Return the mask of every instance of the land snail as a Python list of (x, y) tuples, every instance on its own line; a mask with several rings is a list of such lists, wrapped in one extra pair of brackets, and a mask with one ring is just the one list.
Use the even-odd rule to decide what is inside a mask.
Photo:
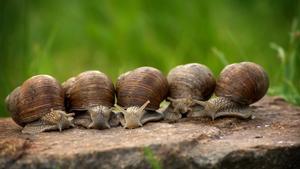
[(166, 98), (168, 90), (168, 83), (166, 79), (162, 73), (158, 69), (150, 67), (140, 67), (119, 76), (116, 85), (117, 104), (115, 106), (119, 112), (118, 111), (118, 116), (123, 127), (131, 129), (143, 126), (146, 123), (150, 121), (158, 121), (163, 119), (163, 113), (158, 112), (155, 110), (159, 109), (160, 103)]
[(171, 69), (167, 76), (167, 78), (169, 85), (169, 91), (167, 100), (171, 102), (168, 107), (164, 112), (166, 120), (175, 120), (179, 119), (183, 116), (192, 116), (194, 111), (198, 111), (203, 110), (202, 102), (199, 105), (199, 101), (204, 101), (208, 100), (214, 92), (216, 82), (212, 72), (209, 68), (204, 65), (196, 63), (191, 63), (189, 64), (181, 65), (174, 67), (176, 68)]
[[(22, 85), (13, 90), (5, 99), (7, 108), (11, 114), (13, 120), (19, 125), (23, 127), (22, 133), (36, 133), (46, 131), (61, 130), (79, 125), (89, 128), (102, 129), (117, 126), (120, 121), (124, 128), (135, 128), (140, 127), (150, 121), (158, 121), (164, 118), (173, 120), (181, 118), (184, 115), (191, 117), (204, 116), (208, 116), (213, 119), (226, 116), (231, 116), (246, 119), (252, 117), (253, 111), (250, 105), (261, 99), (267, 92), (269, 85), (268, 75), (260, 65), (250, 62), (233, 63), (225, 67), (221, 72), (217, 80), (215, 80), (211, 71), (206, 66), (195, 63), (180, 65), (172, 69), (166, 79), (159, 70), (151, 67), (141, 67), (120, 75), (117, 81), (115, 89), (111, 80), (103, 73), (99, 71), (87, 71), (69, 79), (61, 85), (60, 85), (56, 79), (48, 75), (40, 75), (34, 76), (25, 81)], [(158, 111), (161, 102), (166, 99), (171, 102), (164, 113)], [(114, 109), (115, 97), (115, 93), (117, 97), (117, 102)], [(208, 100), (214, 92), (216, 97)], [(68, 112), (75, 112), (73, 113), (65, 113), (65, 106)]]
[(27, 80), (20, 86), (13, 90), (11, 94), (7, 96), (5, 100), (8, 111), (10, 112), (13, 120), (19, 125), (23, 127), (22, 132), (25, 133), (37, 133), (45, 131), (57, 130), (62, 131), (62, 130), (70, 127), (74, 127), (72, 122), (74, 114), (66, 114), (64, 106), (64, 93), (62, 88), (58, 81), (52, 77), (48, 75), (37, 75), (32, 77)]
[(217, 81), (216, 85), (215, 94), (217, 97), (204, 102), (199, 102), (204, 108), (204, 110), (197, 112), (193, 112), (198, 116), (208, 116), (214, 119), (219, 117), (230, 116), (245, 119), (251, 118), (253, 113), (253, 109), (249, 105), (261, 99), (265, 95), (267, 91), (269, 86), (269, 82), (268, 75), (260, 65), (250, 62), (243, 62), (239, 63), (236, 63), (226, 66), (221, 72)]
[(69, 79), (62, 84), (66, 94), (66, 106), (69, 112), (75, 112), (74, 124), (87, 128), (102, 129), (111, 128), (111, 127), (119, 124), (112, 111), (115, 100), (115, 91), (113, 83), (105, 74), (99, 71), (88, 71), (80, 73), (78, 76)]

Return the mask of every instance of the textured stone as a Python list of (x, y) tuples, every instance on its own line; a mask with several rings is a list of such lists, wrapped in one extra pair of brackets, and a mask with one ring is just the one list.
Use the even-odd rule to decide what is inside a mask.
[(162, 168), (267, 168), (300, 168), (300, 108), (290, 105), (283, 100), (277, 97), (266, 97), (252, 106), (255, 108), (255, 118), (251, 120), (241, 120), (233, 118), (225, 118), (212, 121), (208, 118), (186, 119), (181, 119), (176, 123), (160, 122), (147, 124), (141, 128), (129, 130), (120, 127), (104, 130), (69, 129), (62, 132), (50, 132), (34, 135), (22, 134), (19, 127), (9, 118), (0, 119), (0, 168), (151, 168), (151, 161), (145, 154), (145, 147), (149, 147), (152, 151), (156, 160)]

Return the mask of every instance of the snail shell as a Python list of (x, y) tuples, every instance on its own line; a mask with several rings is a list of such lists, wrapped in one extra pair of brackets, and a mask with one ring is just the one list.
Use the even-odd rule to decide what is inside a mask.
[(210, 116), (212, 119), (223, 116), (232, 116), (240, 118), (248, 118), (252, 116), (253, 110), (248, 106), (251, 104), (261, 99), (266, 93), (268, 89), (269, 85), (269, 79), (267, 74), (261, 66), (255, 63), (249, 62), (242, 62), (240, 63), (236, 63), (226, 66), (221, 72), (217, 81), (215, 92), (217, 98), (212, 99), (205, 103), (202, 104), (206, 106), (203, 114)]
[(226, 66), (221, 72), (218, 79), (215, 92), (216, 96), (225, 97), (235, 102), (245, 105), (249, 105), (261, 99), (265, 95), (267, 91), (269, 86), (269, 82), (268, 75), (260, 65), (250, 62), (240, 62), (242, 63), (237, 63)]
[(111, 117), (111, 108), (114, 104), (115, 100), (115, 91), (114, 86), (111, 80), (103, 73), (99, 71), (88, 71), (81, 73), (77, 76), (69, 79), (63, 83), (63, 87), (66, 93), (66, 100), (67, 106), (70, 111), (78, 112), (83, 111), (88, 111), (89, 117), (85, 115), (76, 117), (74, 122), (88, 128), (95, 128), (99, 129), (106, 128), (110, 128), (109, 121)]
[[(161, 102), (166, 98), (168, 90), (168, 83), (166, 79), (162, 73), (158, 69), (151, 67), (141, 67), (123, 74), (119, 77), (116, 84), (117, 98), (118, 108), (122, 110), (124, 118), (123, 126), (126, 128), (136, 128), (149, 121), (153, 121), (160, 120), (163, 116), (159, 113), (155, 112), (159, 107)], [(142, 110), (145, 109), (146, 111)]]
[(117, 96), (117, 104), (126, 108), (133, 106), (140, 106), (144, 104), (148, 99), (151, 103), (144, 109), (151, 110), (157, 110), (161, 102), (166, 98), (168, 90), (168, 84), (166, 79), (163, 75), (158, 69), (150, 67), (141, 67), (134, 70), (121, 75), (118, 79), (116, 84)]
[(168, 100), (171, 101), (170, 108), (165, 113), (165, 119), (173, 120), (181, 118), (183, 114), (191, 112), (196, 103), (195, 100), (205, 101), (209, 99), (213, 93), (215, 88), (216, 82), (212, 72), (209, 68), (204, 65), (196, 63), (189, 63), (191, 64), (180, 65), (170, 70), (169, 74), (168, 74), (167, 78), (169, 85), (169, 89)]
[[(72, 126), (70, 116), (64, 113), (64, 93), (62, 88), (58, 81), (52, 77), (48, 75), (38, 75), (30, 78), (24, 82), (21, 86), (16, 88), (6, 99), (7, 107), (10, 112), (13, 119), (18, 125), (24, 127), (23, 132), (33, 133), (57, 129), (61, 130), (70, 126)], [(63, 124), (60, 124), (61, 121), (56, 121), (53, 119), (64, 120)], [(50, 115), (54, 115), (51, 118)], [(45, 118), (47, 116), (50, 118)]]
[(190, 97), (197, 100), (207, 100), (210, 98), (214, 91), (216, 82), (215, 81), (213, 74), (209, 68), (204, 65), (196, 63), (192, 63), (190, 64), (181, 65), (174, 67), (176, 68), (171, 69), (167, 77), (167, 78), (169, 85), (169, 97), (176, 99), (184, 98), (188, 98)]
[(111, 80), (103, 73), (99, 71), (87, 71), (82, 73), (81, 73), (75, 78), (70, 78), (67, 82), (63, 84), (63, 87), (66, 91), (66, 95), (69, 100), (70, 104), (70, 109), (72, 110), (76, 110), (87, 109), (90, 107), (100, 105), (111, 107), (114, 105), (115, 99), (115, 91), (114, 86)]

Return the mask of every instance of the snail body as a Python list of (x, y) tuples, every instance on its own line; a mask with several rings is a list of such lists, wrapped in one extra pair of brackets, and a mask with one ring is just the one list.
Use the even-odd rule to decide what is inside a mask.
[(213, 119), (224, 116), (232, 116), (245, 119), (251, 117), (254, 111), (248, 106), (253, 103), (259, 100), (265, 95), (267, 91), (269, 86), (269, 82), (268, 75), (260, 65), (250, 62), (240, 62), (242, 63), (237, 63), (226, 66), (221, 72), (217, 81), (215, 92), (216, 97), (206, 102), (198, 102), (205, 107), (202, 113), (203, 115), (211, 117)]
[(64, 93), (62, 88), (58, 81), (52, 77), (48, 75), (38, 75), (32, 77), (27, 80), (20, 86), (15, 89), (11, 94), (7, 96), (5, 101), (7, 106), (7, 108), (11, 115), (13, 120), (19, 125), (23, 127), (22, 132), (25, 133), (36, 133), (46, 131), (57, 130), (61, 131), (64, 129), (74, 126), (72, 122), (73, 116), (75, 114), (66, 114), (64, 106)]
[(115, 91), (114, 86), (111, 80), (103, 73), (99, 71), (88, 71), (81, 73), (77, 76), (69, 79), (62, 85), (65, 91), (66, 95), (66, 106), (68, 110), (76, 114), (74, 121), (75, 124), (88, 128), (103, 129), (111, 127), (110, 121), (112, 117), (112, 108), (114, 104), (115, 100)]
[(204, 65), (196, 63), (189, 63), (191, 64), (179, 65), (169, 71), (167, 78), (169, 85), (169, 90), (168, 99), (171, 103), (165, 112), (165, 119), (171, 120), (175, 120), (180, 118), (184, 115), (190, 116), (192, 112), (196, 109), (203, 108), (199, 105), (197, 101), (205, 101), (209, 99), (213, 93), (216, 83), (213, 74), (209, 68)]
[(166, 79), (160, 71), (155, 68), (149, 67), (140, 67), (119, 76), (116, 84), (117, 98), (117, 105), (115, 105), (121, 112), (120, 117), (122, 125), (126, 128), (137, 128), (150, 121), (157, 121), (163, 119), (163, 114), (155, 111), (159, 108), (161, 102), (166, 98), (168, 90), (168, 83)]

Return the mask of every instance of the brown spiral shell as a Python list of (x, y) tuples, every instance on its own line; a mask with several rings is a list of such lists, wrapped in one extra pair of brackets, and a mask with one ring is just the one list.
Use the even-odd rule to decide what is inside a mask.
[(151, 67), (141, 67), (123, 74), (119, 76), (116, 84), (117, 96), (117, 104), (126, 108), (133, 106), (140, 106), (144, 104), (148, 99), (150, 102), (146, 108), (148, 110), (154, 110), (158, 109), (161, 102), (166, 98), (168, 90), (168, 83), (166, 79), (162, 73), (158, 69)]
[(250, 62), (243, 62), (239, 63), (235, 63), (227, 66), (222, 70), (218, 79), (216, 87), (215, 94), (220, 97), (225, 97), (235, 102), (246, 105), (249, 105), (261, 99), (265, 95), (267, 91), (269, 86), (269, 82), (268, 75), (260, 65)]
[(64, 93), (62, 88), (60, 84), (57, 80), (52, 77), (48, 75), (38, 75), (32, 77), (27, 80), (19, 87), (14, 90), (6, 99), (6, 103), (9, 110), (14, 121), (21, 126), (25, 126), (25, 124), (32, 122), (40, 118), (47, 113), (49, 113), (51, 109), (58, 110), (65, 110), (64, 105)]
[(63, 87), (65, 91), (68, 104), (70, 110), (78, 110), (87, 109), (90, 107), (100, 105), (110, 107), (114, 106), (115, 98), (115, 91), (113, 83), (105, 74), (99, 71), (86, 71), (81, 73), (77, 76), (69, 79), (63, 83)]
[(191, 64), (179, 65), (169, 71), (167, 78), (169, 85), (169, 97), (176, 99), (185, 98), (190, 98), (190, 97), (197, 100), (203, 100), (201, 101), (207, 100), (210, 98), (214, 91), (216, 83), (214, 76), (210, 69), (204, 65), (196, 63), (189, 63)]

